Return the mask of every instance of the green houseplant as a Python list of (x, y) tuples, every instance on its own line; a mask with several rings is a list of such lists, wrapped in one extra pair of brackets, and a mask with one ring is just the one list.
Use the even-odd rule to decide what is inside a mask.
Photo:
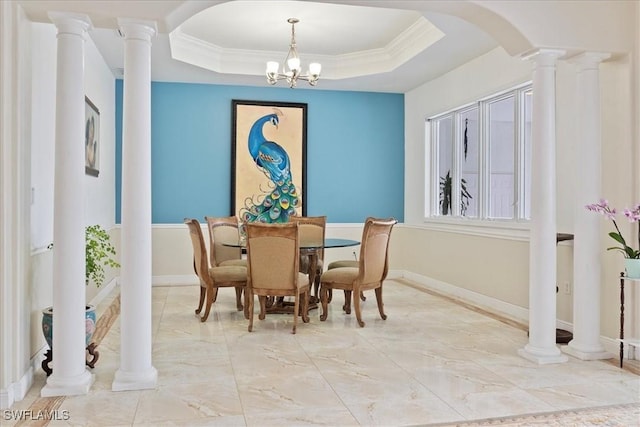
[(114, 268), (120, 267), (120, 264), (114, 259), (116, 252), (114, 247), (111, 242), (108, 233), (99, 225), (86, 226), (85, 233), (86, 240), (85, 253), (85, 261), (86, 265), (85, 272), (85, 277), (87, 284), (91, 281), (95, 283), (97, 287), (101, 286), (105, 278), (105, 271), (104, 267), (108, 266)]

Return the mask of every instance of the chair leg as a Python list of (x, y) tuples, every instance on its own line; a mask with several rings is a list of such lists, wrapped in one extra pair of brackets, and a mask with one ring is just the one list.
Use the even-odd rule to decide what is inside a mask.
[(254, 297), (253, 292), (249, 292), (248, 301), (247, 300), (249, 319), (248, 332), (252, 332), (253, 327), (254, 309)]
[(244, 293), (244, 315), (245, 319), (249, 320), (249, 299), (250, 293), (248, 289), (246, 288), (243, 289)]
[(351, 297), (352, 291), (348, 290), (346, 290), (344, 291), (345, 299), (345, 303), (343, 306), (343, 310), (346, 314), (350, 314), (351, 312)]
[(376, 298), (379, 312), (382, 319), (386, 321), (387, 317), (385, 313), (384, 313), (382, 297), (382, 287), (380, 287), (375, 289)]
[(309, 323), (310, 320), (308, 314), (309, 308), (310, 294), (311, 290), (310, 289), (303, 293), (302, 315), (302, 319), (304, 323)]
[(195, 313), (196, 315), (200, 314), (201, 311), (204, 304), (205, 299), (206, 295), (206, 287), (202, 286), (200, 286), (200, 290), (199, 303), (197, 309), (196, 308)]
[(322, 271), (320, 270), (316, 270), (316, 272), (313, 285), (314, 287), (314, 294), (317, 299), (319, 299), (320, 295), (319, 296), (320, 280), (322, 273)]
[(322, 313), (320, 316), (320, 320), (324, 322), (327, 318), (328, 312), (328, 295), (330, 290), (327, 286), (326, 284), (325, 284), (320, 287), (320, 297), (322, 309)]
[(360, 301), (359, 296), (361, 292), (362, 291), (356, 290), (355, 289), (353, 293), (354, 297), (354, 307), (357, 321), (360, 327), (364, 327), (365, 325), (366, 324), (362, 321), (361, 312)]
[(264, 320), (266, 316), (266, 296), (259, 296), (258, 298), (260, 306), (260, 310), (259, 317), (260, 320)]
[(216, 287), (217, 288), (213, 288), (212, 295), (212, 303), (213, 303), (217, 300), (218, 288)]
[(299, 311), (300, 307), (299, 306), (300, 295), (298, 292), (296, 296), (295, 294), (294, 304), (293, 319), (293, 325), (292, 334), (296, 333), (297, 322), (299, 315)]
[(243, 309), (242, 298), (242, 294), (243, 288), (239, 287), (236, 287), (235, 286), (237, 311), (242, 311)]
[(360, 293), (360, 298), (362, 301), (366, 301), (366, 298), (362, 290)]
[(205, 322), (207, 319), (210, 313), (211, 307), (212, 305), (215, 300), (215, 296), (214, 292), (218, 293), (217, 292), (217, 288), (213, 288), (212, 286), (208, 286), (206, 293), (206, 303), (205, 312), (203, 316), (201, 318), (201, 322)]

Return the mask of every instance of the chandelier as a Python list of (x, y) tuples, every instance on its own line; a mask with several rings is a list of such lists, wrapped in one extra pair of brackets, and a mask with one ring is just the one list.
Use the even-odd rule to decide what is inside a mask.
[(300, 21), (296, 18), (290, 18), (286, 21), (292, 25), (290, 47), (282, 68), (282, 72), (279, 72), (279, 63), (275, 61), (269, 61), (266, 65), (266, 76), (269, 84), (274, 85), (277, 81), (285, 79), (291, 88), (296, 87), (297, 79), (308, 81), (310, 85), (315, 86), (319, 78), (321, 67), (321, 63), (310, 63), (307, 74), (301, 74), (301, 65), (299, 56), (296, 49), (295, 32), (295, 24)]

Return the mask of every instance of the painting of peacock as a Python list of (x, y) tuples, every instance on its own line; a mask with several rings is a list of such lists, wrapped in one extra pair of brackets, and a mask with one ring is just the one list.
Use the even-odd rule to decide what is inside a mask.
[(239, 213), (243, 221), (250, 222), (282, 223), (287, 222), (290, 215), (294, 215), (296, 209), (300, 203), (298, 192), (293, 180), (289, 155), (283, 147), (276, 142), (267, 140), (264, 135), (263, 129), (265, 125), (271, 125), (277, 129), (282, 113), (279, 109), (274, 108), (274, 112), (258, 119), (252, 124), (248, 137), (248, 150), (251, 157), (256, 166), (269, 180), (267, 189), (260, 188), (261, 195), (245, 198), (244, 207)]

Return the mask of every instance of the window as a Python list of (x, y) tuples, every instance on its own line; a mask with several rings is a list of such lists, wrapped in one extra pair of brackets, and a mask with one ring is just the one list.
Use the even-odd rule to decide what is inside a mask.
[(483, 219), (514, 220), (528, 219), (530, 214), (529, 195), (530, 191), (531, 121), (531, 85), (526, 85), (428, 119), (431, 125), (430, 141), (433, 163), (433, 173), (431, 216), (460, 217)]

